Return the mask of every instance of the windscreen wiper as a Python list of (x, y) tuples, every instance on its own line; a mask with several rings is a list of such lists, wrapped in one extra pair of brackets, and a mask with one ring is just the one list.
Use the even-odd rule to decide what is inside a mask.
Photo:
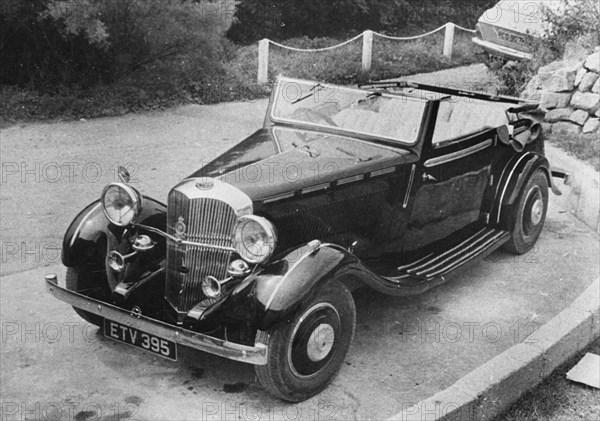
[(313, 96), (318, 92), (324, 89), (326, 89), (319, 83), (317, 83), (310, 89), (308, 94), (295, 100), (296, 101), (291, 102), (291, 104), (296, 104), (304, 100)]

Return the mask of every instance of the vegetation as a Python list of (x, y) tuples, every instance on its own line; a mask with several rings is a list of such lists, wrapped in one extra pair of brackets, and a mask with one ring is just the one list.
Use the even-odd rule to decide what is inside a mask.
[(545, 33), (541, 39), (533, 41), (533, 61), (511, 62), (507, 65), (501, 60), (491, 59), (489, 63), (490, 68), (498, 75), (502, 82), (502, 88), (500, 93), (517, 96), (522, 93), (528, 82), (537, 72), (539, 68), (553, 61), (568, 57), (584, 56), (592, 52), (594, 48), (600, 44), (600, 3), (596, 0), (562, 0), (562, 8), (560, 13), (549, 8), (543, 8), (544, 19), (547, 23)]
[[(182, 103), (209, 103), (265, 97), (269, 87), (256, 85), (257, 45), (239, 45), (226, 38), (227, 19), (207, 12), (205, 5), (209, 0), (30, 0), (4, 0), (0, 12), (0, 114), (0, 124), (46, 118), (84, 118), (123, 114), (131, 111), (161, 108)], [(454, 60), (448, 60), (442, 56), (442, 33), (419, 41), (399, 42), (375, 38), (372, 70), (365, 75), (360, 71), (361, 41), (326, 53), (311, 54), (287, 52), (272, 46), (270, 60), (271, 77), (280, 74), (351, 84), (369, 78), (394, 77), (416, 72), (426, 72), (476, 61), (468, 34), (457, 35)], [(302, 36), (286, 40), (285, 44), (308, 48), (334, 45), (357, 34), (351, 19), (338, 24), (336, 37), (315, 37), (322, 26), (307, 26)], [(438, 21), (445, 23), (442, 13), (467, 0), (445, 0), (438, 3)], [(378, 25), (392, 31), (400, 21), (387, 14)], [(342, 17), (346, 10), (344, 4), (372, 3), (366, 0), (336, 0)], [(412, 3), (411, 16), (419, 15), (421, 4), (393, 0), (397, 3)], [(248, 4), (256, 4), (251, 0), (246, 0), (238, 5), (238, 12)], [(472, 27), (478, 12), (472, 12), (470, 16)], [(424, 31), (420, 28), (412, 31), (410, 35)]]
[(474, 2), (470, 0), (291, 0), (245, 0), (239, 4), (235, 14), (236, 20), (228, 32), (228, 36), (233, 40), (240, 43), (253, 42), (264, 37), (279, 40), (306, 35), (313, 37), (338, 36), (351, 30), (362, 31), (366, 29), (392, 31), (397, 34), (411, 34), (441, 26), (449, 21), (473, 28), (480, 14), (495, 3), (490, 0)]

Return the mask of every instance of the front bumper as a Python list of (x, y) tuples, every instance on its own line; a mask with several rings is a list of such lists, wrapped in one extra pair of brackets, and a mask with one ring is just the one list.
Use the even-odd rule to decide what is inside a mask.
[(511, 48), (503, 46), (483, 40), (477, 37), (471, 39), (475, 44), (481, 47), (485, 50), (491, 53), (496, 55), (500, 55), (510, 59), (517, 60), (532, 60), (532, 55), (528, 53)]
[(205, 352), (234, 360), (256, 365), (265, 365), (267, 361), (267, 347), (260, 343), (253, 347), (234, 343), (168, 324), (115, 306), (83, 295), (58, 285), (57, 275), (46, 275), (45, 279), (48, 292), (58, 299), (67, 303), (72, 306), (108, 319), (140, 330), (156, 336), (171, 340), (179, 344)]

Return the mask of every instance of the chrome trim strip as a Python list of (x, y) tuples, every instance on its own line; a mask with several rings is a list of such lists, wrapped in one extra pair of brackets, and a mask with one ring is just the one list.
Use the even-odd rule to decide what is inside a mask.
[(296, 194), (293, 192), (289, 193), (286, 193), (268, 197), (264, 199), (263, 198), (263, 203), (269, 203), (293, 197)]
[(371, 177), (375, 177), (387, 174), (392, 173), (396, 171), (396, 167), (391, 167), (389, 168), (382, 169), (380, 170), (372, 171), (370, 174)]
[(232, 247), (220, 246), (212, 244), (200, 243), (183, 240), (177, 238), (164, 232), (161, 230), (156, 228), (141, 224), (131, 224), (137, 228), (141, 228), (154, 233), (158, 234), (175, 242), (179, 244), (201, 247), (234, 252), (237, 251)]
[(331, 185), (331, 183), (323, 183), (321, 184), (305, 188), (301, 190), (301, 193), (304, 194), (310, 193), (321, 190), (329, 188)]
[(75, 231), (71, 240), (70, 246), (73, 246), (84, 224), (89, 216), (99, 208), (102, 204), (100, 201), (96, 206), (95, 206), (87, 213), (85, 217), (82, 218)]
[(83, 295), (59, 286), (54, 275), (46, 277), (46, 288), (48, 292), (58, 299), (83, 310), (114, 321), (175, 342), (182, 345), (226, 358), (256, 365), (265, 365), (267, 361), (267, 349), (265, 345), (248, 346), (237, 344), (189, 330), (178, 327), (141, 315), (134, 315), (130, 312), (115, 306)]
[(487, 250), (495, 244), (509, 237), (511, 235), (506, 231), (499, 231), (485, 242), (463, 256), (454, 262), (445, 267), (443, 267), (434, 272), (426, 274), (426, 278), (430, 278), (445, 274), (461, 266), (465, 263), (474, 258), (483, 252)]
[(465, 149), (427, 160), (424, 164), (425, 167), (431, 167), (435, 166), (455, 160), (460, 159), (467, 156), (482, 150), (488, 147), (493, 143), (493, 139), (488, 139), (488, 140)]
[(532, 60), (532, 54), (524, 52), (508, 47), (497, 44), (487, 41), (481, 39), (477, 37), (473, 37), (472, 42), (485, 49), (500, 54), (509, 56), (511, 58), (521, 60)]
[(415, 173), (416, 169), (416, 165), (414, 164), (413, 163), (411, 170), (408, 186), (406, 191), (403, 203), (403, 208), (406, 208), (410, 197), (410, 195), (412, 188)]
[(516, 162), (508, 176), (507, 181), (505, 182), (503, 190), (498, 203), (498, 213), (496, 221), (496, 223), (499, 223), (501, 214), (502, 204), (503, 199), (510, 181), (511, 180), (514, 173), (519, 164), (523, 159), (529, 155), (534, 155), (530, 152), (527, 152)]
[(339, 186), (362, 180), (364, 178), (364, 174), (360, 174), (358, 175), (352, 176), (342, 179), (337, 180), (336, 184)]

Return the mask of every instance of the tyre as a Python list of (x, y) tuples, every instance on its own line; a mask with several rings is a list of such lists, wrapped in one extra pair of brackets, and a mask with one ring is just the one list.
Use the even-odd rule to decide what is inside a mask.
[[(92, 277), (86, 276), (86, 272), (81, 272), (75, 268), (69, 266), (66, 273), (66, 285), (67, 289), (76, 291), (87, 290), (93, 290), (93, 292), (85, 295), (102, 300), (106, 300), (106, 295), (107, 293), (105, 288), (99, 288), (95, 281), (97, 281)], [(73, 307), (73, 308), (78, 315), (86, 321), (99, 327), (103, 326), (103, 318), (95, 314)]]
[(356, 315), (355, 305), (351, 294), (345, 285), (338, 281), (330, 281), (318, 292), (315, 297), (300, 309), (294, 319), (290, 323), (265, 331), (258, 330), (255, 341), (268, 345), (268, 364), (254, 366), (260, 384), (272, 394), (285, 401), (296, 402), (303, 401), (321, 392), (331, 381), (343, 362), (354, 335)]
[(529, 179), (525, 185), (523, 190), (508, 217), (509, 225), (511, 232), (511, 236), (508, 242), (504, 246), (505, 249), (516, 254), (524, 254), (531, 250), (535, 244), (541, 232), (545, 221), (548, 205), (548, 180), (542, 170), (537, 170)]

